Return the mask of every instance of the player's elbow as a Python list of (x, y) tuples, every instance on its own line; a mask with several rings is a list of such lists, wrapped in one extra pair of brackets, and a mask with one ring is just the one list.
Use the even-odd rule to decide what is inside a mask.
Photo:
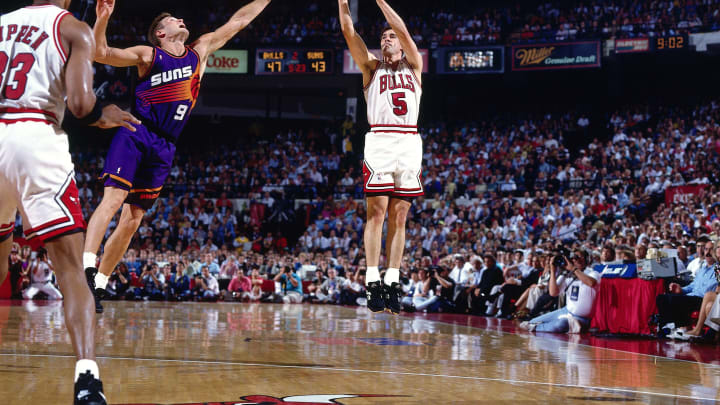
[(78, 118), (82, 118), (88, 115), (92, 111), (94, 107), (96, 102), (96, 98), (93, 92), (87, 92), (79, 94), (68, 94), (67, 102), (67, 106), (69, 110), (74, 116)]

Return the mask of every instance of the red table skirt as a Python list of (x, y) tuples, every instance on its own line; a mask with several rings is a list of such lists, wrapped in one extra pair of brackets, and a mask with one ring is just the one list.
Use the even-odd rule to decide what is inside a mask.
[(657, 312), (656, 301), (657, 296), (664, 293), (664, 280), (658, 279), (649, 281), (641, 279), (603, 278), (601, 282), (594, 306), (591, 327), (596, 328), (600, 331), (621, 334), (651, 334), (648, 322), (651, 316)]

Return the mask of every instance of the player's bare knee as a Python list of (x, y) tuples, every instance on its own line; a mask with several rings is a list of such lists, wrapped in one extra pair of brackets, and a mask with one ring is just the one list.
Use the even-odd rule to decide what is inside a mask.
[(404, 228), (405, 224), (406, 224), (407, 214), (408, 210), (395, 210), (393, 213), (392, 218), (388, 219), (392, 221), (396, 228)]
[(384, 220), (385, 215), (385, 211), (382, 208), (376, 207), (373, 209), (368, 209), (367, 214), (367, 219), (369, 224), (382, 224)]
[(106, 191), (101, 202), (101, 206), (102, 206), (114, 214), (118, 209), (120, 209), (125, 200), (127, 196), (128, 192), (123, 190), (119, 190), (114, 192), (108, 192)]

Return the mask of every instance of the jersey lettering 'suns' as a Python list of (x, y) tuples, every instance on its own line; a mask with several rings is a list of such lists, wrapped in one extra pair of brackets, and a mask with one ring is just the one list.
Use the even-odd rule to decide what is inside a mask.
[(153, 87), (165, 83), (180, 79), (188, 78), (192, 76), (193, 72), (192, 66), (186, 66), (181, 69), (179, 68), (155, 74), (151, 78), (151, 86)]

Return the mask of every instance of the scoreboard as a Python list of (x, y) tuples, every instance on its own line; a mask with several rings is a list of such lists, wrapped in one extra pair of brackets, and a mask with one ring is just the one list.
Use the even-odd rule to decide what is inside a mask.
[(312, 75), (333, 74), (335, 65), (334, 52), (329, 50), (299, 49), (291, 49), (278, 48), (274, 49), (257, 49), (256, 54), (255, 74), (260, 75)]

